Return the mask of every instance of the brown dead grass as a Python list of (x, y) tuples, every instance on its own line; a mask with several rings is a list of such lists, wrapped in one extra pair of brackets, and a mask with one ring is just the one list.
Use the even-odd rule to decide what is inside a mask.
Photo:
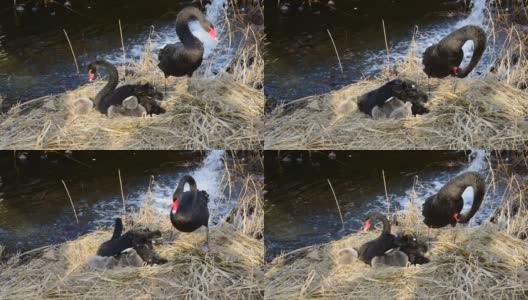
[[(413, 45), (405, 61), (396, 66), (397, 76), (392, 72), (385, 72), (372, 80), (363, 80), (331, 93), (303, 98), (293, 102), (293, 109), (288, 110), (283, 105), (267, 115), (266, 123), (265, 142), (265, 149), (376, 149), (525, 149), (528, 141), (528, 127), (525, 119), (528, 115), (528, 93), (516, 87), (519, 82), (526, 82), (528, 64), (524, 54), (516, 66), (506, 59), (495, 74), (490, 73), (481, 78), (457, 79), (457, 92), (453, 93), (453, 79), (431, 79), (431, 95), (427, 106), (432, 110), (429, 114), (398, 120), (374, 120), (359, 111), (356, 104), (357, 97), (384, 84), (388, 81), (397, 78), (408, 79), (417, 83), (418, 88), (427, 93), (427, 77), (422, 71), (421, 60)], [(512, 39), (518, 38), (512, 31), (510, 35)], [(520, 43), (512, 43), (512, 47), (518, 47)]]
[(175, 240), (168, 240), (173, 229), (169, 219), (165, 214), (160, 215), (151, 208), (152, 194), (148, 193), (143, 208), (126, 216), (125, 229), (148, 227), (152, 230), (161, 229), (165, 243), (155, 248), (158, 253), (169, 261), (168, 264), (136, 268), (130, 267), (116, 268), (102, 272), (90, 270), (86, 263), (89, 256), (95, 255), (99, 245), (110, 237), (112, 228), (98, 230), (66, 243), (33, 250), (28, 253), (11, 257), (7, 263), (0, 263), (0, 299), (44, 299), (55, 298), (62, 299), (83, 298), (96, 299), (167, 298), (190, 299), (263, 299), (264, 275), (263, 263), (264, 247), (262, 239), (256, 239), (257, 234), (262, 238), (263, 222), (263, 208), (262, 182), (250, 174), (242, 175), (236, 172), (236, 164), (229, 172), (230, 179), (223, 184), (233, 184), (239, 180), (244, 186), (238, 198), (237, 211), (232, 214), (231, 223), (224, 222), (211, 228), (210, 253), (204, 253), (200, 247), (205, 243), (205, 230), (201, 229), (196, 232), (187, 234), (175, 231)]
[[(168, 112), (158, 116), (142, 118), (124, 117), (109, 119), (95, 110), (86, 115), (75, 115), (71, 108), (72, 101), (80, 97), (94, 98), (105, 82), (99, 81), (63, 94), (33, 99), (13, 107), (5, 114), (0, 114), (1, 149), (98, 149), (176, 149), (180, 150), (187, 149), (263, 149), (263, 129), (264, 99), (262, 87), (264, 63), (261, 54), (263, 42), (263, 33), (257, 26), (241, 24), (237, 12), (234, 20), (229, 20), (226, 13), (227, 34), (229, 39), (237, 31), (242, 38), (237, 45), (231, 45), (237, 49), (236, 55), (231, 65), (231, 73), (223, 73), (212, 78), (203, 77), (203, 71), (208, 69), (211, 65), (204, 64), (192, 78), (172, 78), (168, 80), (169, 94), (161, 104)], [(148, 81), (164, 91), (164, 77), (157, 67), (157, 56), (149, 39), (146, 46), (146, 51), (139, 61), (130, 63), (135, 75), (125, 77), (125, 85)]]
[[(274, 259), (267, 268), (265, 294), (267, 299), (429, 299), (433, 298), (446, 299), (524, 299), (528, 294), (528, 242), (516, 237), (518, 233), (528, 231), (528, 211), (525, 204), (527, 191), (526, 182), (520, 183), (512, 179), (513, 184), (509, 186), (508, 193), (503, 200), (505, 208), (514, 203), (524, 203), (519, 213), (514, 216), (507, 209), (502, 212), (496, 224), (487, 223), (479, 227), (456, 226), (456, 241), (454, 241), (451, 228), (429, 230), (431, 235), (421, 220), (421, 214), (416, 205), (410, 204), (404, 212), (397, 217), (401, 224), (393, 227), (393, 233), (412, 233), (429, 244), (428, 256), (432, 261), (427, 264), (402, 268), (393, 267), (381, 269), (374, 269), (358, 260), (350, 264), (342, 265), (337, 263), (338, 252), (342, 249), (352, 247), (357, 249), (364, 243), (377, 237), (380, 232), (360, 232), (326, 244), (311, 246), (288, 253)], [(411, 201), (416, 197), (411, 195)]]

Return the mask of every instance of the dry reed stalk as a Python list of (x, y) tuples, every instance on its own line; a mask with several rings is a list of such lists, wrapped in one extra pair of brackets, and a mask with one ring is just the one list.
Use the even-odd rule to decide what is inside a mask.
[(339, 203), (336, 196), (335, 192), (329, 179), (327, 179), (327, 181), (330, 187), (336, 203), (336, 205), (338, 209), (339, 214), (342, 225), (342, 229), (344, 230), (344, 221), (341, 210)]
[(77, 224), (79, 224), (79, 220), (76, 212), (74, 204), (66, 184), (64, 181), (65, 180), (61, 180), (66, 191), (71, 205), (72, 207)]
[(119, 27), (120, 35), (121, 42), (123, 54), (123, 73), (126, 77), (126, 71), (125, 73), (126, 67), (126, 54), (124, 42), (123, 34), (122, 30), (121, 21), (122, 20), (118, 19), (118, 23)]
[(126, 200), (124, 194), (120, 169), (118, 169), (118, 175), (120, 187), (121, 194), (123, 207), (123, 213), (122, 218), (123, 222), (126, 222)]
[(384, 185), (384, 189), (386, 198), (387, 208), (387, 217), (390, 221), (391, 220), (390, 205), (390, 201), (387, 189), (386, 180), (384, 172), (384, 170), (382, 170), (382, 176)]
[(78, 75), (80, 72), (79, 67), (76, 58), (76, 56), (74, 52), (73, 47), (71, 43), (67, 33), (65, 29), (63, 29), (63, 31), (66, 37), (72, 54), (77, 71)]
[(345, 73), (344, 72), (340, 58), (338, 51), (332, 36), (329, 30), (327, 28), (327, 32), (330, 38), (334, 48), (338, 61), (341, 72), (341, 73)]
[(384, 24), (384, 19), (382, 19), (382, 24), (384, 36), (385, 45), (387, 54), (387, 68), (390, 69), (390, 53), (388, 43), (386, 32), (385, 23)]

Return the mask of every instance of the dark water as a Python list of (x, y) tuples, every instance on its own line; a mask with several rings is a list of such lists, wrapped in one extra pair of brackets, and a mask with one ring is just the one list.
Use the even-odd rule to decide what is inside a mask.
[[(210, 208), (212, 217), (222, 215), (230, 208), (231, 200), (222, 188), (220, 183), (224, 174), (223, 151), (202, 152), (182, 151), (75, 151), (70, 155), (63, 152), (23, 152), (1, 151), (0, 159), (0, 245), (7, 246), (9, 252), (27, 250), (32, 248), (73, 239), (100, 226), (112, 225), (114, 218), (122, 214), (122, 200), (118, 173), (120, 169), (128, 213), (133, 208), (137, 210), (145, 200), (151, 177), (156, 181), (152, 186), (154, 207), (162, 213), (169, 210), (173, 191), (183, 174), (191, 174), (196, 180), (199, 188), (207, 191), (211, 196)], [(79, 220), (77, 225), (69, 199), (61, 180), (65, 181), (74, 203)], [(21, 159), (21, 154), (28, 158)]]
[[(446, 34), (459, 22), (467, 17), (463, 9), (453, 10), (453, 6), (446, 6), (442, 4), (450, 1), (379, 1), (336, 1), (337, 10), (330, 12), (323, 12), (319, 15), (307, 14), (299, 14), (284, 16), (280, 13), (275, 0), (266, 2), (266, 29), (267, 39), (265, 75), (265, 92), (268, 99), (275, 103), (283, 103), (306, 96), (328, 92), (352, 83), (365, 77), (374, 76), (386, 66), (387, 58), (382, 22), (384, 19), (391, 56), (391, 63), (404, 58), (408, 51), (410, 42), (416, 32), (419, 40), (419, 51), (423, 51), (427, 45), (437, 41)], [(343, 68), (341, 72), (336, 54), (327, 30), (330, 31), (337, 47)], [(485, 17), (481, 18), (472, 23), (481, 23)]]
[[(146, 1), (142, 0), (80, 0), (72, 2), (72, 12), (59, 5), (54, 9), (41, 9), (35, 12), (28, 8), (24, 13), (17, 13), (11, 8), (12, 1), (0, 10), (0, 95), (7, 102), (23, 101), (41, 96), (63, 92), (88, 82), (86, 67), (89, 63), (97, 59), (106, 59), (115, 63), (122, 63), (122, 50), (118, 20), (121, 20), (127, 59), (138, 59), (143, 51), (143, 47), (146, 43), (152, 28), (158, 33), (153, 35), (155, 51), (167, 43), (172, 43), (177, 40), (173, 24), (179, 10), (191, 1), (175, 0)], [(63, 29), (67, 31), (76, 55), (80, 70), (78, 75)], [(222, 35), (218, 35), (221, 40), (225, 40)]]
[[(417, 175), (421, 185), (417, 191), (419, 208), (424, 199), (434, 193), (452, 177), (464, 171), (479, 171), (486, 175), (489, 155), (485, 151), (469, 152), (419, 151), (336, 151), (337, 157), (334, 161), (328, 157), (329, 152), (312, 152), (310, 158), (308, 152), (292, 152), (292, 162), (283, 162), (284, 152), (279, 157), (271, 152), (266, 152), (265, 163), (266, 179), (265, 232), (266, 260), (270, 260), (282, 252), (288, 252), (306, 246), (331, 241), (359, 230), (367, 213), (374, 210), (386, 212), (387, 207), (382, 173), (384, 170), (389, 197), (391, 201), (391, 211), (403, 208), (408, 202), (410, 192)], [(472, 222), (479, 224), (493, 211), (502, 195), (504, 187), (499, 186), (496, 190), (488, 191), (485, 202)], [(344, 222), (343, 230), (335, 200), (327, 180), (331, 182), (342, 211)], [(464, 195), (466, 210), (470, 207), (472, 196), (471, 188)], [(302, 156), (302, 163), (296, 160)]]

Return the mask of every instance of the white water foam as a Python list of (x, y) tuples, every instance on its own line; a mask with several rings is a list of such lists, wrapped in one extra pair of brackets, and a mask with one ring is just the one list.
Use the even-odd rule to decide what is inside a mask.
[[(465, 19), (460, 20), (455, 23), (446, 22), (426, 27), (423, 32), (418, 33), (415, 40), (417, 53), (421, 54), (430, 46), (439, 42), (444, 37), (453, 31), (467, 25), (476, 25), (481, 27), (487, 32), (488, 26), (486, 0), (474, 0), (471, 12)], [(402, 61), (404, 60), (413, 40), (403, 40), (391, 46), (391, 59), (394, 61)], [(373, 72), (379, 70), (379, 62), (385, 60), (386, 54), (384, 48), (368, 55), (366, 60), (367, 64), (371, 66), (367, 72)], [(461, 66), (467, 65), (473, 53), (474, 46), (472, 41), (468, 41), (463, 47), (464, 55), (464, 59)], [(486, 52), (490, 52), (492, 47), (488, 47)], [(472, 72), (469, 76), (475, 76), (476, 72)], [(483, 64), (480, 64), (477, 69), (483, 68)]]
[[(445, 185), (452, 178), (460, 174), (471, 171), (483, 174), (487, 167), (487, 160), (490, 154), (488, 151), (480, 150), (473, 150), (468, 156), (468, 165), (455, 173), (451, 172), (448, 174), (443, 173), (431, 179), (426, 179), (420, 178), (420, 185), (416, 187), (416, 191), (411, 187), (405, 191), (403, 196), (397, 196), (392, 199), (397, 201), (400, 207), (405, 208), (412, 204), (409, 200), (415, 197), (415, 204), (421, 207), (427, 198), (437, 193), (439, 189)], [(488, 193), (479, 211), (472, 220), (470, 224), (474, 224), (477, 221), (481, 221), (490, 215), (493, 206), (491, 193)], [(462, 211), (464, 212), (470, 209), (473, 198), (473, 189), (469, 186), (465, 191), (462, 196), (464, 200), (464, 207)], [(385, 195), (379, 195), (376, 200), (378, 204), (384, 207), (386, 204)], [(412, 194), (416, 192), (416, 196)]]
[[(198, 189), (206, 191), (209, 195), (210, 199), (209, 205), (212, 210), (214, 207), (216, 202), (223, 197), (222, 189), (220, 188), (222, 179), (224, 176), (225, 172), (222, 159), (224, 155), (224, 151), (216, 150), (208, 153), (201, 166), (189, 173), (196, 181)], [(187, 174), (182, 173), (171, 179), (160, 181), (152, 188), (152, 192), (154, 200), (154, 207), (160, 212), (166, 212), (172, 203), (172, 197), (175, 189), (182, 177)], [(187, 184), (184, 189), (185, 191), (189, 191), (189, 187)]]
[[(208, 33), (200, 26), (198, 22), (190, 22), (189, 25), (192, 33), (204, 43), (204, 60), (203, 65), (207, 65), (206, 70), (204, 75), (211, 76), (219, 70), (225, 69), (232, 57), (234, 57), (235, 51), (229, 46), (228, 36), (224, 19), (225, 10), (224, 6), (225, 0), (213, 0), (210, 4), (206, 6), (206, 18), (215, 26), (215, 30), (218, 38), (218, 42), (213, 40)], [(155, 29), (156, 35), (151, 36), (151, 51), (158, 53), (165, 45), (179, 42), (173, 23), (164, 27)], [(145, 47), (147, 44), (148, 34), (144, 34), (143, 36), (132, 39), (128, 39), (125, 43), (126, 47), (126, 62), (138, 61), (142, 54), (146, 51)], [(123, 64), (123, 58), (121, 50), (115, 50), (115, 51), (102, 57), (113, 64)]]
[[(190, 175), (196, 180), (198, 189), (206, 191), (209, 195), (209, 206), (211, 218), (223, 217), (229, 209), (225, 204), (231, 199), (226, 199), (223, 193), (222, 184), (225, 174), (223, 160), (225, 152), (221, 150), (215, 150), (208, 153), (199, 167), (189, 172), (180, 172), (176, 175), (161, 175), (155, 178), (155, 182), (151, 189), (153, 201), (152, 205), (154, 209), (162, 215), (167, 215), (172, 204), (172, 198), (174, 191), (183, 175)], [(115, 217), (119, 214), (121, 199), (116, 198), (103, 201), (99, 201), (93, 208), (99, 216), (94, 222), (97, 224), (107, 224), (112, 223)], [(148, 197), (146, 188), (141, 190), (131, 191), (127, 196), (126, 202), (128, 206), (140, 207)], [(189, 186), (185, 185), (185, 191), (189, 191)]]

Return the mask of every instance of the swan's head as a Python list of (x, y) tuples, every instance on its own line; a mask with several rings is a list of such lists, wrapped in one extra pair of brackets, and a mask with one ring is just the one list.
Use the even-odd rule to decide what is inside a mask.
[(88, 69), (89, 81), (93, 81), (94, 78), (97, 71), (97, 68), (95, 64), (93, 63), (91, 63), (88, 67)]
[(370, 217), (370, 216), (365, 220), (364, 227), (364, 231), (366, 231), (370, 230), (370, 229), (372, 226), (372, 221)]
[(213, 24), (208, 21), (205, 21), (203, 26), (205, 31), (207, 31), (212, 39), (216, 41), (217, 41), (217, 38), (215, 30)]
[(134, 94), (138, 96), (146, 96), (153, 99), (158, 100), (163, 100), (163, 93), (158, 90), (155, 86), (149, 83), (146, 83), (138, 85), (135, 88), (135, 92)]
[(216, 33), (213, 25), (206, 17), (197, 7), (191, 6), (187, 6), (181, 10), (178, 14), (176, 21), (176, 29), (178, 32), (178, 27), (189, 27), (193, 31), (194, 31), (192, 27), (196, 24), (193, 23), (199, 23), (199, 27), (201, 27), (204, 31), (208, 33), (213, 40), (217, 41)]
[(433, 228), (441, 228), (446, 226), (450, 224), (455, 227), (458, 218), (458, 214), (456, 213), (452, 215), (447, 211), (434, 205), (434, 201), (438, 195), (434, 195), (427, 198), (423, 205), (422, 212), (423, 217), (424, 215), (424, 222), (428, 227)]
[(150, 245), (151, 247), (152, 240), (161, 238), (161, 233), (159, 230), (153, 231), (151, 231), (147, 228), (148, 229), (136, 230), (131, 231), (132, 243), (134, 247), (139, 247), (145, 245)]

